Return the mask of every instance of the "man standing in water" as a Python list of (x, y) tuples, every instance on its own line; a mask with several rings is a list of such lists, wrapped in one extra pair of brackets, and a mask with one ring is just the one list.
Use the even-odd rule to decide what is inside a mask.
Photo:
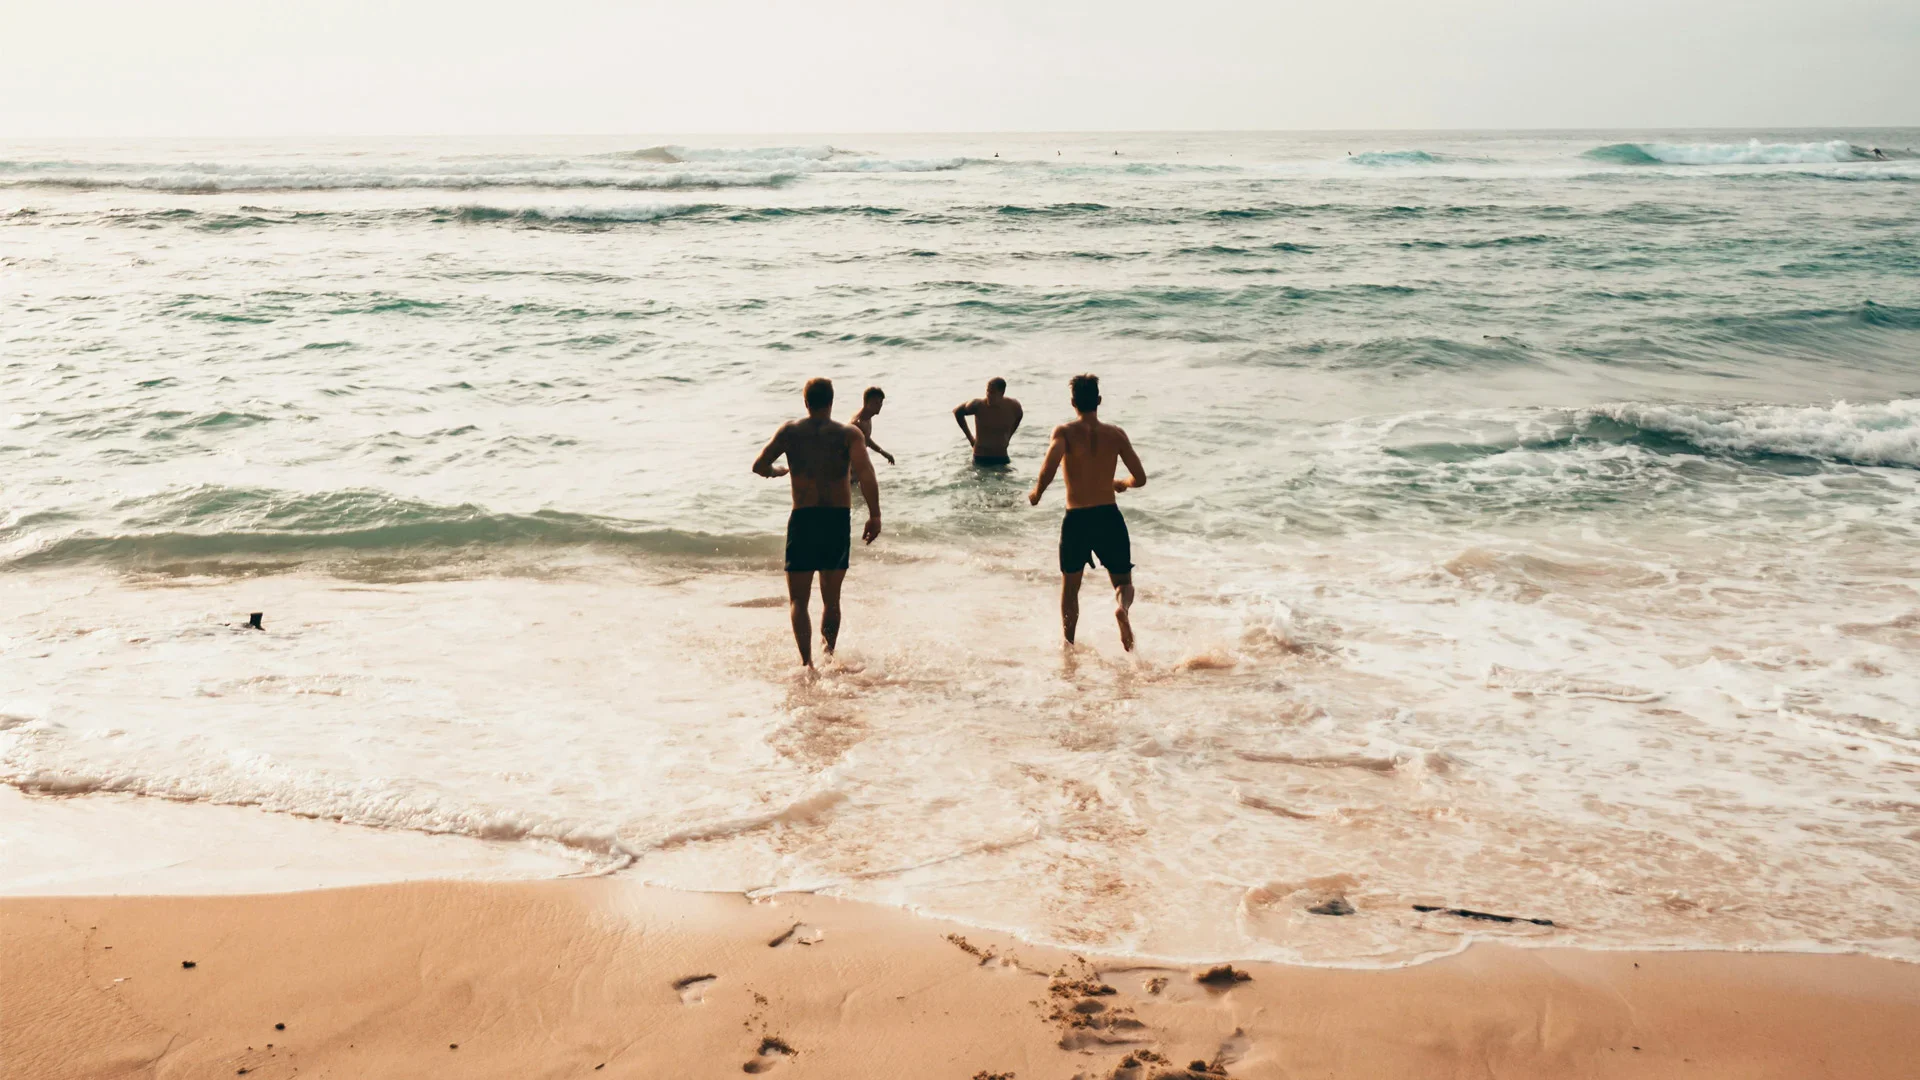
[[(1064, 638), (1073, 644), (1079, 615), (1078, 598), (1083, 572), (1096, 559), (1108, 572), (1116, 594), (1115, 614), (1123, 648), (1131, 652), (1135, 643), (1128, 613), (1134, 597), (1129, 533), (1116, 501), (1117, 493), (1146, 486), (1147, 475), (1124, 430), (1100, 421), (1096, 413), (1101, 400), (1097, 375), (1083, 374), (1071, 379), (1071, 400), (1079, 418), (1055, 428), (1043, 466), (1028, 499), (1036, 506), (1063, 461), (1066, 469), (1067, 504), (1059, 547), (1060, 568), (1064, 576), (1061, 599)], [(1126, 463), (1131, 479), (1115, 479), (1117, 461)]]
[[(957, 406), (954, 411), (955, 420), (972, 447), (974, 465), (979, 466), (1004, 466), (1009, 464), (1008, 450), (1009, 444), (1023, 417), (1023, 411), (1019, 401), (1005, 396), (1006, 380), (995, 376), (987, 385), (987, 396)], [(974, 416), (977, 433), (968, 429), (966, 416)]]
[[(805, 384), (804, 395), (807, 417), (782, 424), (751, 466), (762, 477), (790, 476), (793, 505), (787, 529), (785, 560), (792, 629), (804, 666), (812, 669), (811, 622), (808, 608), (814, 572), (819, 572), (823, 612), (821, 625), (826, 654), (834, 653), (841, 620), (840, 595), (850, 556), (851, 480), (857, 478), (870, 515), (861, 534), (868, 545), (881, 534), (878, 486), (863, 434), (857, 429), (830, 419), (833, 391), (830, 380), (815, 377)], [(787, 466), (773, 465), (784, 454)]]
[(893, 455), (883, 449), (874, 439), (872, 433), (873, 417), (877, 415), (883, 407), (885, 395), (881, 387), (871, 386), (864, 391), (862, 408), (851, 418), (851, 424), (861, 432), (868, 448), (884, 457), (891, 464), (896, 464)]

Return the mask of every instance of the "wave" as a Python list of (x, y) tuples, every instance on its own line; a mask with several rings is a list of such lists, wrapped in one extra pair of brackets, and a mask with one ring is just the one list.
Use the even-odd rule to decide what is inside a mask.
[(920, 172), (958, 169), (969, 163), (968, 159), (957, 157), (921, 159), (892, 159), (826, 145), (806, 147), (728, 148), (699, 148), (674, 145), (662, 145), (611, 156), (620, 159), (665, 164), (690, 164), (750, 168), (763, 167), (770, 162), (808, 172)]
[(1558, 476), (1562, 466), (1552, 455), (1629, 446), (1661, 456), (1678, 454), (1755, 460), (1795, 458), (1854, 466), (1920, 468), (1920, 399), (1908, 398), (1869, 403), (1838, 402), (1822, 405), (1723, 404), (1672, 402), (1618, 402), (1589, 407), (1475, 411), (1456, 414), (1425, 412), (1333, 425), (1346, 433), (1331, 441), (1352, 447), (1376, 450), (1401, 461), (1437, 466), (1496, 459), (1515, 450), (1548, 454), (1539, 467)]
[(1388, 167), (1456, 163), (1485, 164), (1485, 159), (1443, 154), (1415, 149), (1389, 151), (1370, 151), (1350, 155), (1344, 159), (1347, 164), (1366, 167)]
[(180, 163), (0, 160), (0, 188), (123, 189), (191, 193), (381, 189), (480, 189), (491, 188), (665, 190), (688, 188), (776, 187), (811, 173), (874, 173), (939, 171), (963, 167), (965, 159), (890, 159), (832, 148), (781, 147), (722, 149), (655, 147), (629, 153), (576, 158), (526, 155), (483, 159), (443, 158), (381, 162), (315, 159), (289, 164), (261, 162), (184, 162)]
[(446, 506), (408, 500), (370, 489), (309, 493), (203, 485), (121, 503), (121, 532), (44, 536), (44, 521), (30, 515), (0, 528), (0, 549), (12, 550), (0, 565), (18, 570), (91, 563), (136, 567), (212, 562), (246, 557), (286, 560), (321, 553), (449, 552), (464, 549), (603, 546), (653, 556), (742, 558), (768, 556), (777, 551), (776, 538), (761, 534), (732, 535), (689, 531), (595, 515), (543, 510), (527, 514), (497, 513), (472, 504)]
[(599, 225), (652, 222), (700, 214), (716, 209), (713, 204), (654, 204), (623, 206), (526, 207), (508, 208), (479, 205), (435, 209), (432, 213), (441, 217), (450, 217), (466, 223), (515, 222), (526, 224), (568, 224)]
[(1920, 468), (1920, 399), (1898, 399), (1874, 404), (1835, 403), (1829, 406), (1719, 406), (1622, 403), (1595, 408), (1590, 415), (1630, 426), (1638, 432), (1668, 438), (1708, 453), (1799, 457), (1857, 465)]
[(74, 172), (19, 178), (0, 178), (0, 188), (110, 189), (143, 190), (178, 194), (407, 189), (465, 190), (497, 188), (640, 190), (712, 189), (739, 187), (779, 187), (801, 175), (792, 171), (744, 172), (662, 172), (623, 174), (494, 173), (289, 171), (285, 172), (218, 172), (167, 171), (148, 174), (117, 175)]
[(1908, 156), (1906, 151), (1891, 152), (1859, 147), (1844, 140), (1798, 143), (1764, 143), (1756, 138), (1744, 143), (1616, 143), (1587, 150), (1583, 156), (1591, 160), (1623, 165), (1829, 164), (1891, 159), (1896, 153), (1903, 157)]

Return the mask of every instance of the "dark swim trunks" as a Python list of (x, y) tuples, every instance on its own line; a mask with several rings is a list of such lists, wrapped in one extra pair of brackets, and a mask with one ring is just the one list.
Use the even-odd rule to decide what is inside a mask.
[(992, 456), (974, 455), (973, 464), (980, 467), (993, 467), (1006, 466), (1010, 464), (1010, 458), (1006, 456)]
[(845, 570), (849, 567), (851, 541), (851, 508), (814, 506), (794, 508), (789, 517), (785, 553), (785, 568), (787, 572)]
[(1097, 554), (1099, 565), (1114, 575), (1129, 574), (1133, 568), (1128, 530), (1118, 506), (1113, 504), (1068, 509), (1063, 519), (1059, 549), (1061, 573), (1079, 573), (1092, 564)]

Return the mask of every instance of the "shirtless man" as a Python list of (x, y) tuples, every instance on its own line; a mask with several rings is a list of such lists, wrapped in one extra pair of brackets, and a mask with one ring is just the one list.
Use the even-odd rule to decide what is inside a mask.
[[(972, 448), (975, 466), (996, 467), (1009, 465), (1008, 449), (1010, 440), (1022, 421), (1023, 409), (1018, 401), (1005, 396), (1006, 381), (996, 376), (987, 383), (987, 396), (983, 399), (976, 399), (955, 407), (953, 416)], [(968, 429), (966, 416), (974, 416), (977, 433)]]
[(863, 434), (867, 448), (878, 453), (892, 464), (896, 464), (893, 455), (886, 451), (872, 438), (872, 420), (882, 409), (885, 397), (883, 389), (873, 385), (864, 391), (862, 408), (855, 413), (850, 422), (856, 428)]
[[(812, 670), (811, 623), (808, 607), (814, 573), (819, 571), (823, 613), (821, 625), (826, 655), (833, 655), (841, 620), (840, 595), (850, 556), (851, 479), (857, 478), (869, 515), (861, 536), (870, 545), (882, 531), (877, 482), (861, 431), (830, 419), (833, 391), (830, 380), (815, 377), (803, 388), (808, 417), (782, 424), (754, 462), (751, 470), (764, 477), (790, 476), (793, 505), (787, 529), (785, 560), (792, 629), (804, 666)], [(787, 466), (773, 465), (784, 454)]]
[[(1128, 613), (1134, 598), (1130, 536), (1115, 499), (1118, 493), (1146, 486), (1147, 475), (1124, 430), (1100, 421), (1096, 413), (1101, 400), (1097, 375), (1083, 374), (1070, 380), (1072, 402), (1079, 418), (1055, 428), (1041, 471), (1029, 496), (1030, 504), (1037, 505), (1063, 461), (1066, 469), (1067, 509), (1062, 526), (1058, 557), (1064, 578), (1060, 602), (1066, 643), (1074, 643), (1079, 611), (1078, 598), (1083, 572), (1096, 559), (1108, 572), (1116, 594), (1115, 614), (1124, 650), (1132, 651), (1135, 643)], [(1115, 479), (1117, 461), (1126, 463), (1131, 479)]]

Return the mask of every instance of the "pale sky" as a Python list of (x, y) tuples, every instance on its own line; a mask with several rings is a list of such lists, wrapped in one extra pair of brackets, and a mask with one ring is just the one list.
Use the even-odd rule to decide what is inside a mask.
[(491, 134), (1474, 128), (1624, 128), (1920, 125), (1920, 3), (1915, 0), (1266, 0), (788, 0), (676, 0), (672, 3), (542, 0), (12, 0), (0, 24), (0, 137), (324, 134)]

